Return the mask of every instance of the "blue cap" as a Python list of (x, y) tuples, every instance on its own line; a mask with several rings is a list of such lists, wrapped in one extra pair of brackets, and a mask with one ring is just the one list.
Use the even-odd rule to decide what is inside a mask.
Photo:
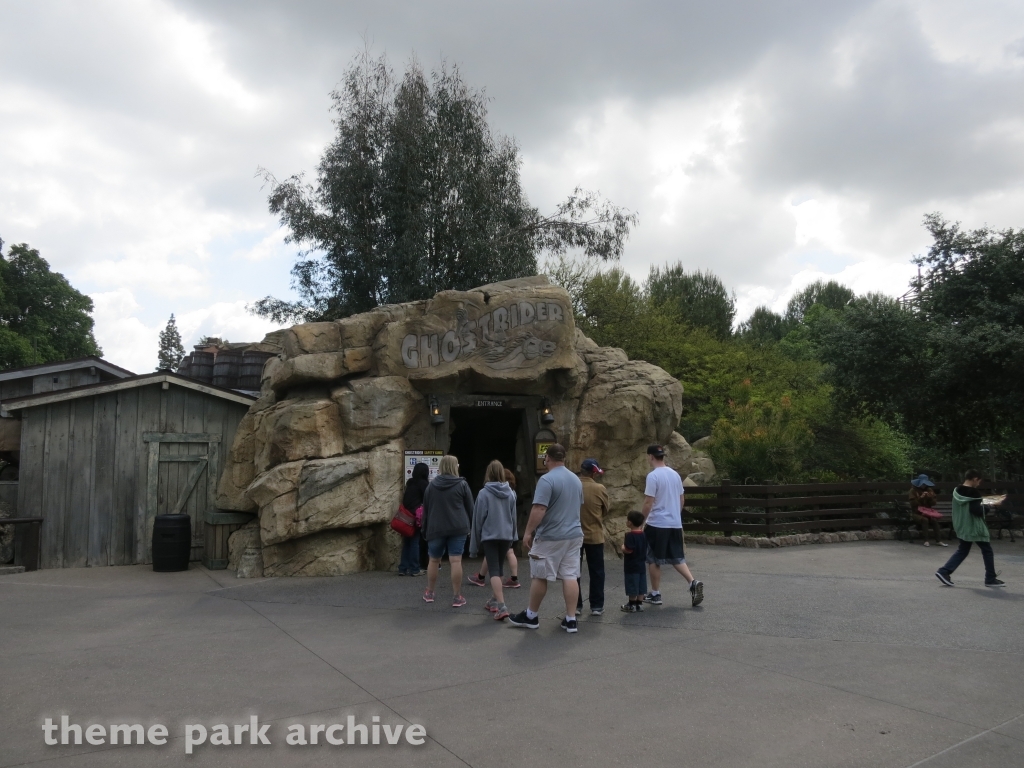
[(925, 486), (932, 487), (935, 485), (929, 478), (926, 474), (921, 474), (916, 478), (911, 481), (915, 487), (920, 488)]
[(602, 475), (604, 472), (599, 465), (596, 459), (590, 458), (586, 458), (582, 463), (581, 467), (583, 471)]

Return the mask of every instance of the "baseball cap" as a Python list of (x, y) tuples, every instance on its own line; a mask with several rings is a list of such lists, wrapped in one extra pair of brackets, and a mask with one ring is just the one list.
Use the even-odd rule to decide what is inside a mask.
[(582, 463), (581, 467), (584, 472), (593, 472), (601, 476), (604, 472), (595, 458), (587, 458)]
[(659, 444), (653, 444), (648, 446), (646, 453), (657, 458), (664, 458), (665, 454), (665, 450), (663, 446)]

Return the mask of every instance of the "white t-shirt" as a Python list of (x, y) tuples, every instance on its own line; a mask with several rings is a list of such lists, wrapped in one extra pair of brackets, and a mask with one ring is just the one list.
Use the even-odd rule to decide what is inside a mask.
[(646, 522), (649, 525), (661, 528), (682, 528), (680, 498), (684, 491), (682, 481), (678, 473), (672, 468), (665, 466), (655, 468), (647, 475), (646, 482), (645, 495), (654, 498), (653, 506)]

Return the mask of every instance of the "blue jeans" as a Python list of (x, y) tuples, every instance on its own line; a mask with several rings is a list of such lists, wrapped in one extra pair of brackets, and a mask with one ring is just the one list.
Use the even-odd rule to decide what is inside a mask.
[[(589, 575), (589, 592), (590, 610), (603, 610), (605, 599), (604, 591), (605, 581), (605, 569), (603, 553), (605, 544), (600, 544), (583, 544), (581, 551), (581, 560), (585, 554)], [(577, 608), (582, 609), (583, 603), (582, 591), (580, 589)]]
[(443, 556), (446, 549), (447, 549), (449, 556), (461, 557), (464, 552), (466, 544), (466, 534), (463, 535), (444, 537), (428, 540), (427, 544), (428, 548), (428, 554), (431, 559), (440, 560)]
[(985, 569), (985, 580), (988, 584), (997, 578), (994, 566), (994, 555), (990, 542), (974, 542), (960, 540), (958, 548), (943, 567), (939, 569), (943, 574), (951, 575), (969, 554), (972, 544), (976, 544), (982, 553)]
[(402, 537), (401, 556), (400, 563), (398, 569), (398, 573), (416, 573), (420, 571), (420, 537), (419, 530), (409, 537)]

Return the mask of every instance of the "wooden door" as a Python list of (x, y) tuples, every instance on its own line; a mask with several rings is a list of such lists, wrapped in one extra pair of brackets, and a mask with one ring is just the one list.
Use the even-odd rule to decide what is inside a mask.
[(213, 511), (217, 479), (219, 475), (219, 454), (221, 435), (209, 433), (167, 433), (145, 432), (143, 437), (148, 449), (144, 519), (139, 521), (138, 562), (152, 563), (152, 531), (155, 516), (159, 514), (188, 514), (192, 522), (192, 547), (190, 560), (201, 560), (205, 541), (206, 514)]

